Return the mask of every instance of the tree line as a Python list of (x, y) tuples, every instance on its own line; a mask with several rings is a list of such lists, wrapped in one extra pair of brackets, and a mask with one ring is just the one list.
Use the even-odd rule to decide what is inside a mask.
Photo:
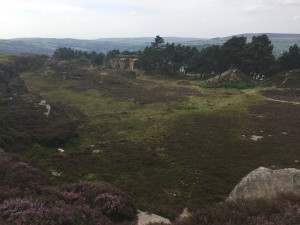
[(170, 76), (175, 76), (180, 73), (185, 73), (212, 75), (219, 74), (229, 69), (235, 69), (247, 74), (260, 74), (266, 76), (271, 76), (279, 71), (300, 68), (300, 48), (296, 44), (290, 47), (288, 52), (283, 53), (279, 58), (275, 59), (272, 53), (274, 47), (266, 34), (257, 36), (253, 36), (251, 42), (247, 42), (247, 38), (242, 36), (234, 36), (227, 41), (222, 45), (212, 45), (200, 50), (194, 47), (171, 43), (166, 43), (162, 37), (156, 36), (153, 42), (142, 51), (134, 52), (114, 50), (104, 53), (89, 52), (67, 48), (58, 48), (54, 53), (53, 57), (59, 60), (80, 59), (80, 58), (87, 59), (96, 64), (101, 65), (121, 55), (136, 55), (139, 59), (136, 66), (150, 74), (162, 74)]
[(120, 55), (129, 55), (134, 53), (127, 51), (120, 52), (122, 51), (116, 50), (111, 50), (106, 53), (107, 54), (102, 53), (98, 53), (94, 51), (90, 52), (63, 47), (64, 48), (59, 47), (61, 48), (56, 49), (53, 54), (53, 58), (57, 59), (58, 60), (66, 60), (79, 59), (88, 60), (98, 65), (102, 65), (110, 60), (115, 58)]
[(57, 59), (58, 60), (62, 60), (81, 59), (86, 59), (91, 61), (96, 64), (100, 65), (103, 64), (105, 56), (105, 54), (103, 53), (98, 53), (94, 51), (90, 52), (80, 50), (76, 50), (69, 48), (63, 47), (65, 48), (59, 48), (54, 51), (53, 58)]
[(163, 37), (157, 36), (150, 46), (146, 47), (139, 57), (139, 64), (141, 68), (150, 73), (157, 73), (169, 75), (174, 75), (179, 71), (188, 73), (207, 74), (212, 75), (223, 72), (229, 69), (236, 69), (247, 74), (262, 74), (266, 76), (270, 76), (277, 72), (282, 70), (300, 68), (300, 48), (296, 45), (290, 47), (289, 51), (285, 53), (277, 59), (273, 56), (273, 46), (267, 35), (259, 35), (252, 38), (251, 42), (247, 43), (247, 38), (242, 36), (234, 36), (227, 41), (222, 45), (213, 45), (201, 50), (194, 47), (165, 43)]

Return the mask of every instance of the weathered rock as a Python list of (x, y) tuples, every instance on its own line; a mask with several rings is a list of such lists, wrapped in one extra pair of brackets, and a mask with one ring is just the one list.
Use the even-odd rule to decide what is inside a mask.
[(262, 167), (259, 168), (251, 172), (245, 177), (241, 180), (239, 184), (235, 186), (235, 187), (226, 200), (234, 200), (249, 198), (273, 198), (280, 194), (291, 193), (300, 194), (300, 170), (292, 168), (274, 170)]
[(145, 225), (153, 223), (158, 223), (171, 224), (170, 220), (167, 219), (162, 217), (155, 214), (152, 214), (147, 212), (143, 212), (138, 210), (137, 219), (138, 220), (137, 224), (140, 225)]

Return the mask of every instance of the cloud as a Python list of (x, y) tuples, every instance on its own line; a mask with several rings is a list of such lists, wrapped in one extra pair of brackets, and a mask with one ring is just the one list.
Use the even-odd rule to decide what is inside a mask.
[(300, 5), (300, 0), (278, 0), (278, 3), (284, 5)]
[(131, 16), (136, 16), (140, 14), (141, 13), (135, 12), (137, 11), (133, 11), (128, 14)]
[(245, 12), (250, 13), (255, 13), (259, 12), (262, 8), (262, 5), (258, 4), (251, 4), (253, 5), (248, 5), (244, 8)]
[(27, 11), (56, 12), (60, 13), (64, 12), (69, 13), (74, 12), (78, 12), (84, 10), (84, 8), (69, 3), (65, 3), (57, 1), (36, 0), (29, 0), (25, 1), (19, 0), (11, 0), (3, 3), (1, 3), (1, 8), (5, 9), (7, 12), (7, 10), (16, 11), (20, 10), (23, 11)]
[(294, 21), (300, 21), (300, 16), (298, 15), (294, 17)]
[(300, 33), (300, 27), (296, 25), (300, 22), (298, 4), (300, 0), (190, 0), (186, 1), (180, 0), (66, 0), (2, 0), (0, 10), (0, 37), (22, 37), (26, 36), (90, 38), (107, 37), (154, 36), (158, 34), (165, 36), (185, 36), (206, 37), (227, 36), (233, 34), (252, 32), (287, 32)]

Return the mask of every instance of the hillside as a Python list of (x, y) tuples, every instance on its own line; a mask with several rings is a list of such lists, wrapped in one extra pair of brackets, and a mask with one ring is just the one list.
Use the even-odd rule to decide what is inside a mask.
[[(111, 50), (118, 49), (121, 51), (136, 51), (144, 49), (148, 45), (153, 41), (153, 38), (144, 37), (146, 38), (102, 38), (94, 40), (65, 39), (45, 38), (22, 38), (14, 39), (0, 40), (0, 53), (25, 53), (40, 54), (51, 55), (57, 48), (62, 47), (68, 47), (85, 51), (107, 52)], [(164, 39), (168, 42), (184, 42), (189, 41), (198, 40), (198, 38), (189, 38), (171, 37), (167, 37)]]
[[(56, 49), (60, 47), (68, 47), (87, 51), (106, 52), (110, 50), (117, 49), (124, 51), (137, 51), (143, 49), (153, 41), (153, 38), (147, 37), (143, 37), (139, 38), (102, 38), (94, 40), (65, 39), (45, 38), (25, 38), (0, 40), (0, 53), (27, 53), (51, 55), (54, 51)], [(289, 47), (295, 44), (300, 45), (300, 34), (280, 34), (270, 33), (268, 35), (274, 46), (274, 52), (275, 56), (279, 56), (283, 51), (288, 51)], [(165, 41), (168, 42), (181, 43), (179, 44), (194, 46), (201, 49), (211, 45), (221, 45), (233, 36), (228, 37), (210, 39), (192, 38), (170, 37), (164, 37)], [(255, 35), (261, 35), (259, 34), (242, 34), (236, 36), (246, 36), (250, 40)]]

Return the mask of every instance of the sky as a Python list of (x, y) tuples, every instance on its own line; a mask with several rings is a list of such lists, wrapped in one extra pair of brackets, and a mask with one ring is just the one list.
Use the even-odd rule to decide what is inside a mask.
[(28, 37), (38, 37), (92, 39), (114, 37), (154, 37), (159, 34), (164, 37), (168, 36), (205, 38), (222, 37), (238, 34), (249, 33), (300, 33), (300, 0), (0, 0), (0, 39)]

